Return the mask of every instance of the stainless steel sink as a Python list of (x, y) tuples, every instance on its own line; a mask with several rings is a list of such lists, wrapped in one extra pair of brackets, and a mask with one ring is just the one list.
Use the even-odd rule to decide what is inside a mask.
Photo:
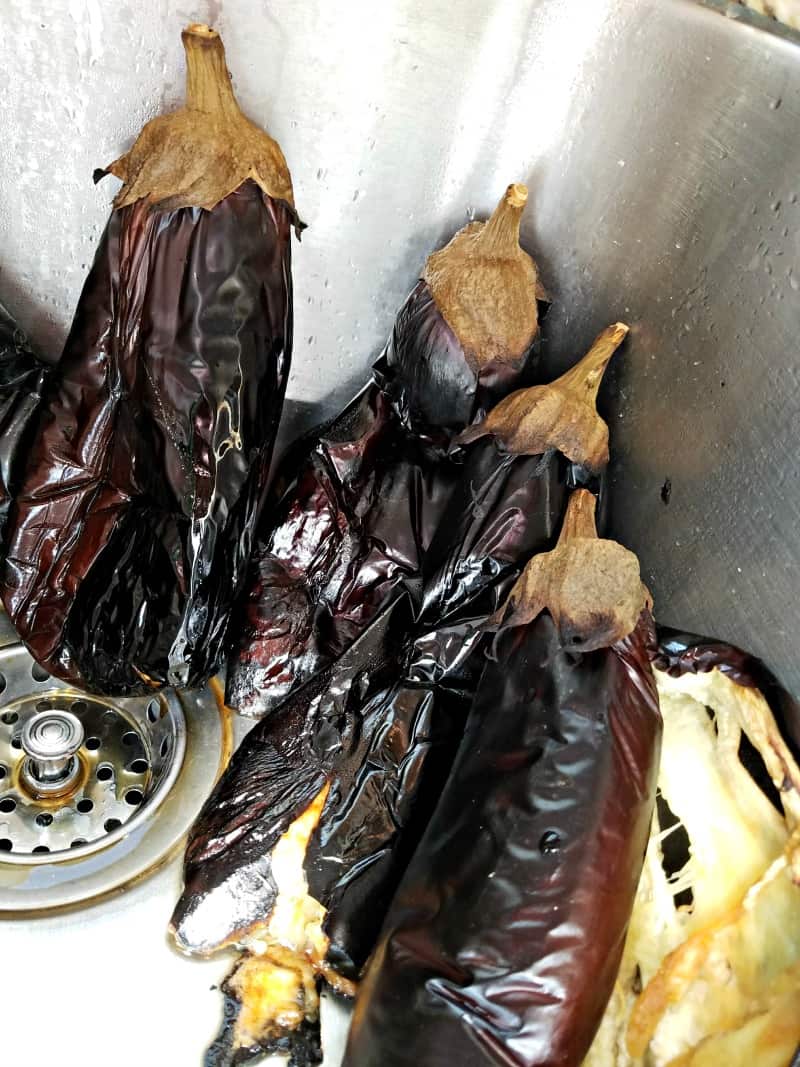
[[(683, 0), (387, 0), (382, 3), (273, 0), (268, 4), (207, 0), (186, 8), (150, 0), (121, 0), (117, 3), (7, 0), (3, 13), (4, 129), (0, 154), (0, 296), (51, 354), (59, 348), (113, 192), (108, 181), (93, 191), (91, 169), (120, 154), (144, 119), (182, 97), (180, 27), (201, 18), (221, 29), (242, 104), (280, 139), (293, 170), (298, 206), (310, 226), (295, 254), (296, 350), (283, 437), (336, 409), (362, 380), (427, 252), (473, 214), (485, 215), (509, 180), (525, 181), (532, 191), (523, 233), (555, 302), (543, 330), (548, 370), (560, 371), (607, 322), (623, 317), (633, 329), (602, 396), (612, 426), (614, 533), (639, 553), (661, 620), (726, 637), (764, 656), (789, 687), (800, 693), (799, 623), (800, 441), (800, 52), (796, 36), (733, 5), (702, 5)], [(0, 982), (4, 1062), (32, 1067), (139, 1067), (142, 1063), (197, 1067), (220, 1018), (219, 982), (230, 960), (187, 961), (172, 951), (164, 930), (179, 887), (180, 836), (212, 785), (222, 746), (222, 723), (210, 693), (178, 700), (187, 730), (185, 755), (168, 789), (146, 818), (115, 826), (95, 849), (86, 836), (120, 813), (66, 826), (33, 864), (0, 863), (0, 933), (5, 965)], [(48, 680), (29, 678), (27, 714), (69, 711), (81, 694), (57, 694)], [(328, 1028), (332, 1065), (345, 1022), (339, 1013)], [(118, 709), (140, 723), (147, 744), (147, 708)], [(132, 761), (109, 741), (121, 775)], [(45, 914), (38, 910), (63, 898), (71, 904)], [(71, 859), (54, 853), (78, 840)]]

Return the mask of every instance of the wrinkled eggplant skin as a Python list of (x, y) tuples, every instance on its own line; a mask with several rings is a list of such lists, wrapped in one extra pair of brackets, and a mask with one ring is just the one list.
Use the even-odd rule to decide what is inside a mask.
[(0, 538), (4, 530), (11, 502), (17, 490), (30, 448), (38, 410), (51, 368), (40, 359), (9, 312), (0, 304)]
[[(506, 452), (495, 437), (489, 435), (453, 452), (460, 465), (460, 473), (424, 559), (422, 601), (419, 614), (419, 627), (438, 626), (470, 602), (479, 613), (482, 599), (490, 590), (494, 600), (507, 589), (509, 575), (514, 577), (536, 548), (541, 551), (543, 526), (549, 530), (559, 527), (565, 506), (565, 490), (585, 483), (588, 475), (556, 451), (537, 456)], [(489, 614), (497, 605), (492, 603), (483, 614)]]
[[(326, 931), (331, 940), (330, 960), (345, 976), (356, 977), (373, 947), (387, 906), (443, 787), (465, 724), (473, 689), (483, 665), (486, 615), (498, 608), (528, 557), (554, 547), (574, 472), (561, 455), (499, 457), (495, 445), (478, 441), (470, 450), (480, 461), (472, 472), (491, 481), (491, 492), (469, 493), (462, 503), (468, 514), (441, 544), (430, 571), (438, 605), (446, 607), (444, 622), (432, 608), (421, 623), (410, 596), (394, 602), (379, 620), (387, 636), (374, 636), (375, 622), (344, 657), (316, 676), (248, 734), (192, 830), (186, 860), (186, 885), (174, 919), (179, 935), (189, 939), (188, 947), (208, 951), (221, 931), (203, 933), (192, 917), (208, 896), (229, 897), (225, 910), (231, 918), (221, 936), (228, 939), (268, 912), (275, 897), (267, 873), (269, 848), (327, 780), (331, 787), (320, 822), (310, 841), (305, 866), (310, 893), (328, 909)], [(346, 712), (341, 706), (341, 692), (349, 694)], [(209, 905), (209, 914), (218, 915), (222, 908)]]
[(448, 454), (454, 435), (518, 383), (529, 353), (516, 364), (489, 364), (476, 373), (470, 366), (457, 339), (437, 309), (425, 282), (419, 282), (397, 315), (392, 335), (367, 385), (339, 416), (307, 437), (282, 462), (259, 528), (243, 603), (233, 626), (226, 698), (230, 705), (249, 715), (270, 714), (291, 691), (343, 653), (388, 603), (405, 591), (416, 601), (420, 592), (422, 561), (460, 471)]
[(374, 381), (357, 397), (300, 461), (295, 477), (282, 476), (287, 489), (274, 510), (268, 503), (264, 510), (267, 541), (255, 546), (243, 602), (237, 614), (226, 694), (228, 704), (245, 713), (258, 715), (272, 712), (289, 693), (345, 652), (385, 606), (411, 588), (419, 573), (421, 558), (454, 475), (446, 461), (446, 446), (407, 432), (379, 385)]
[[(362, 712), (372, 693), (390, 684), (402, 638), (410, 618), (407, 597), (392, 603), (345, 656), (290, 695), (275, 715), (260, 721), (244, 739), (191, 829), (184, 862), (184, 890), (171, 920), (179, 944), (188, 951), (211, 952), (230, 939), (238, 939), (269, 914), (278, 892), (271, 875), (270, 858), (272, 849), (291, 823), (305, 810), (323, 786), (334, 763), (344, 766), (373, 741)], [(392, 723), (378, 725), (391, 730)]]
[(35, 658), (52, 674), (87, 689), (114, 694), (139, 694), (168, 683), (192, 688), (204, 683), (220, 666), (231, 605), (243, 586), (257, 512), (262, 500), (290, 363), (292, 316), (290, 260), (291, 209), (248, 181), (209, 212), (191, 207), (158, 213), (141, 201), (113, 212), (83, 291), (61, 361), (45, 396), (30, 457), (9, 521), (8, 555), (2, 576), (2, 595), (8, 612)]
[(675, 629), (658, 626), (657, 641), (651, 652), (653, 666), (676, 677), (689, 673), (701, 673), (718, 668), (739, 685), (760, 690), (767, 700), (779, 726), (796, 759), (800, 759), (800, 703), (786, 691), (761, 660), (742, 650), (725, 642)]
[(562, 650), (553, 620), (545, 613), (529, 625), (500, 631), (483, 675), (446, 789), (393, 901), (359, 997), (345, 1059), (346, 1067), (434, 1064), (578, 1067), (587, 1052), (613, 987), (645, 850), (655, 794), (661, 723), (648, 649), (654, 639), (650, 615), (644, 612), (634, 633), (611, 648), (580, 655)]
[(322, 1061), (319, 1024), (305, 1022), (299, 1027), (282, 1038), (249, 1047), (234, 1048), (234, 1027), (240, 1008), (237, 998), (228, 990), (226, 981), (222, 986), (224, 993), (223, 1024), (220, 1033), (204, 1056), (204, 1067), (236, 1067), (268, 1055), (289, 1055), (291, 1067), (314, 1067)]

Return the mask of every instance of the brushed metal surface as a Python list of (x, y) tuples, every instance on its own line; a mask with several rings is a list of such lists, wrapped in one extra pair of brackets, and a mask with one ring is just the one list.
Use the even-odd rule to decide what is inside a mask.
[[(719, 634), (760, 654), (799, 693), (798, 624), (800, 369), (795, 347), (800, 317), (800, 52), (791, 32), (773, 32), (735, 6), (703, 7), (685, 0), (382, 0), (332, 4), (317, 0), (198, 0), (190, 6), (161, 0), (6, 0), (0, 13), (4, 128), (0, 144), (0, 298), (16, 309), (34, 337), (54, 354), (61, 342), (115, 188), (110, 180), (92, 189), (91, 170), (121, 153), (143, 120), (181, 99), (180, 27), (189, 20), (208, 20), (222, 30), (238, 94), (245, 108), (280, 140), (292, 168), (299, 209), (310, 226), (295, 254), (296, 343), (286, 422), (291, 431), (336, 409), (362, 380), (426, 254), (471, 215), (485, 215), (509, 180), (525, 181), (532, 191), (523, 233), (555, 301), (544, 330), (549, 369), (554, 375), (582, 351), (601, 326), (622, 316), (633, 329), (602, 393), (613, 430), (615, 533), (639, 553), (662, 621)], [(127, 1015), (148, 1019), (151, 1005), (179, 1001), (164, 1063), (196, 1067), (213, 1018), (196, 1025), (190, 1006), (203, 966), (176, 960), (161, 934), (178, 880), (175, 868), (62, 928), (53, 920), (15, 931), (12, 955), (33, 935), (72, 955), (115, 952), (128, 959), (132, 978), (118, 1003), (108, 994), (94, 1052), (68, 1027), (56, 1027), (60, 1064), (102, 1064), (104, 1041), (120, 1067), (151, 1060), (155, 1038), (146, 1026), (124, 1026)], [(25, 1034), (3, 1038), (9, 1062), (27, 1062)], [(208, 994), (197, 1013), (216, 1013), (216, 995)], [(31, 998), (3, 999), (11, 1012)]]

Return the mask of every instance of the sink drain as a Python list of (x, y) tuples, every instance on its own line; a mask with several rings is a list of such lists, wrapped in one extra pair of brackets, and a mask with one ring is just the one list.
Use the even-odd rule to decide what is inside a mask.
[[(161, 695), (147, 700), (127, 700), (127, 707), (69, 690), (48, 689), (6, 704), (0, 716), (0, 851), (4, 862), (55, 862), (67, 858), (73, 860), (108, 845), (130, 831), (136, 818), (151, 817), (179, 772), (184, 757), (186, 732), (183, 711), (176, 699)], [(13, 691), (19, 683), (15, 669), (22, 650), (4, 656), (5, 694)]]
[(36, 665), (21, 643), (8, 643), (8, 620), (0, 619), (0, 882), (0, 911), (29, 911), (78, 902), (117, 887), (153, 868), (175, 848), (199, 811), (231, 749), (231, 723), (218, 689), (179, 694), (169, 689), (151, 697), (106, 699), (82, 693), (52, 678)]

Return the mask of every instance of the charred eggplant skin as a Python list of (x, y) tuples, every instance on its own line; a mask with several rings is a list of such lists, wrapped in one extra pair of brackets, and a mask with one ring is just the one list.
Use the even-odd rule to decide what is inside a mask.
[(564, 649), (552, 618), (546, 612), (528, 625), (501, 631), (480, 683), (461, 746), (444, 793), (394, 899), (358, 999), (345, 1061), (347, 1067), (397, 1067), (414, 1063), (504, 1064), (516, 1067), (578, 1065), (588, 1049), (613, 987), (647, 840), (654, 796), (661, 721), (649, 657), (655, 633), (647, 610), (632, 633), (611, 647), (583, 654)]
[(428, 257), (424, 272), (396, 316), (392, 334), (365, 387), (337, 417), (306, 437), (283, 461), (257, 533), (243, 605), (232, 626), (226, 701), (243, 713), (260, 716), (272, 712), (285, 697), (348, 649), (385, 607), (400, 594), (418, 598), (424, 557), (457, 475), (448, 452), (454, 436), (521, 382), (532, 361), (538, 328), (536, 267), (519, 245), (519, 225), (528, 190), (512, 184), (487, 222), (473, 222), (456, 234), (446, 247)]
[(659, 625), (657, 629), (657, 641), (651, 652), (653, 666), (675, 677), (688, 673), (700, 673), (717, 669), (728, 675), (737, 684), (759, 690), (768, 702), (783, 735), (787, 740), (796, 758), (800, 758), (800, 703), (788, 692), (760, 659), (733, 645), (717, 639)]
[[(192, 829), (186, 855), (185, 889), (174, 918), (179, 933), (197, 902), (225, 889), (238, 874), (258, 866), (263, 876), (244, 879), (250, 888), (229, 911), (227, 937), (270, 908), (268, 849), (328, 779), (332, 786), (320, 822), (311, 839), (305, 865), (310, 893), (328, 909), (326, 932), (331, 940), (331, 961), (349, 977), (356, 977), (374, 946), (386, 908), (446, 780), (484, 660), (483, 622), (503, 601), (526, 559), (554, 546), (575, 472), (561, 454), (499, 456), (494, 442), (487, 438), (468, 446), (471, 457), (454, 499), (466, 509), (461, 521), (430, 555), (430, 588), (423, 620), (405, 592), (382, 612), (346, 654), (293, 693), (247, 735)], [(476, 476), (483, 477), (484, 492), (473, 492)]]
[(11, 314), (0, 304), (0, 536), (2, 536), (12, 499), (17, 490), (31, 444), (38, 409), (52, 368), (40, 358)]
[(460, 472), (448, 453), (454, 435), (515, 383), (521, 368), (487, 366), (478, 376), (470, 367), (459, 344), (436, 307), (424, 282), (419, 282), (398, 314), (390, 343), (374, 369), (372, 379), (337, 418), (309, 436), (282, 461), (254, 548), (245, 597), (233, 628), (226, 697), (229, 704), (248, 714), (268, 714), (294, 689), (343, 653), (391, 600), (404, 593), (417, 596), (426, 551)]
[(181, 33), (186, 59), (186, 104), (146, 122), (131, 148), (94, 177), (112, 173), (122, 184), (77, 307), (65, 349), (48, 382), (36, 420), (33, 445), (8, 518), (7, 555), (0, 577), (0, 593), (9, 615), (34, 656), (48, 672), (82, 688), (119, 695), (145, 693), (166, 685), (199, 687), (220, 667), (230, 608), (242, 588), (256, 518), (263, 496), (291, 358), (292, 309), (290, 229), (300, 230), (288, 167), (278, 144), (243, 114), (235, 98), (221, 38), (211, 27), (194, 22)]
[(219, 667), (230, 607), (243, 583), (254, 521), (264, 488), (288, 372), (291, 347), (290, 233), (294, 214), (286, 204), (269, 201), (254, 183), (247, 182), (208, 212), (195, 207), (155, 213), (143, 200), (113, 212), (84, 288), (64, 353), (43, 402), (31, 453), (11, 515), (2, 592), (8, 612), (36, 660), (52, 674), (88, 689), (121, 694), (144, 692), (167, 683), (197, 687)]

